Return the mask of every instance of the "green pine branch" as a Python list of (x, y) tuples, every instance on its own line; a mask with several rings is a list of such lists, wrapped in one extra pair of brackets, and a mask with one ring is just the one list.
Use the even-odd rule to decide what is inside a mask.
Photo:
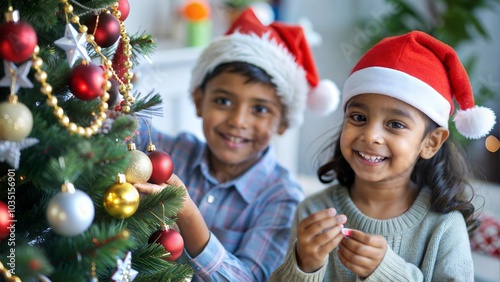
[[(27, 106), (33, 114), (34, 125), (29, 137), (38, 139), (39, 143), (21, 151), (20, 167), (15, 170), (16, 202), (15, 210), (16, 228), (16, 272), (23, 281), (36, 281), (44, 274), (52, 281), (89, 281), (93, 261), (100, 281), (109, 281), (115, 270), (117, 259), (123, 259), (128, 250), (132, 252), (132, 267), (140, 272), (135, 281), (181, 281), (192, 273), (192, 269), (186, 264), (165, 261), (166, 250), (157, 244), (148, 244), (149, 236), (158, 229), (163, 220), (170, 225), (175, 224), (175, 216), (181, 207), (185, 193), (183, 189), (169, 187), (158, 194), (143, 196), (135, 214), (125, 219), (112, 218), (103, 208), (103, 194), (115, 181), (116, 174), (123, 172), (129, 160), (126, 142), (136, 134), (138, 119), (161, 114), (161, 96), (152, 90), (144, 96), (137, 92), (132, 93), (136, 100), (132, 107), (131, 115), (109, 111), (105, 126), (109, 126), (89, 138), (71, 133), (61, 125), (52, 108), (47, 105), (47, 97), (40, 92), (41, 85), (34, 77), (33, 69), (28, 76), (34, 88), (21, 88), (18, 92), (19, 101)], [(99, 109), (99, 100), (81, 101), (69, 93), (68, 80), (71, 71), (65, 52), (53, 43), (63, 36), (67, 22), (59, 0), (26, 0), (20, 1), (0, 1), (0, 10), (7, 11), (10, 2), (20, 14), (20, 18), (35, 29), (40, 49), (39, 56), (44, 62), (42, 68), (48, 75), (47, 81), (52, 87), (52, 95), (58, 99), (58, 104), (73, 123), (86, 127), (90, 125)], [(70, 237), (61, 236), (53, 232), (46, 220), (47, 205), (54, 195), (61, 191), (61, 185), (66, 181), (72, 182), (76, 188), (88, 194), (93, 200), (95, 211), (94, 221), (90, 228), (81, 234)], [(150, 35), (143, 33), (130, 36), (134, 66), (139, 65), (141, 56), (150, 56), (157, 46)], [(79, 15), (82, 23), (93, 10), (105, 8), (113, 4), (115, 0), (70, 0), (75, 14)], [(0, 175), (0, 199), (5, 202), (7, 198), (7, 175)], [(0, 261), (5, 264), (11, 247), (5, 239), (0, 245)], [(110, 60), (116, 50), (114, 46), (101, 50)], [(10, 91), (5, 87), (0, 87), (0, 99), (5, 100)], [(9, 166), (1, 163), (2, 174)], [(97, 56), (88, 45), (92, 59)], [(4, 69), (0, 67), (0, 77), (4, 76)]]

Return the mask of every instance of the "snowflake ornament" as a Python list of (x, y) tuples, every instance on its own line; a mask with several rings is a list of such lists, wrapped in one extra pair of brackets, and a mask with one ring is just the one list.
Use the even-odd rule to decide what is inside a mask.
[(135, 270), (131, 268), (131, 253), (129, 250), (123, 260), (119, 259), (117, 259), (117, 269), (116, 271), (111, 278), (113, 281), (118, 282), (126, 282), (133, 281), (138, 274), (138, 271)]

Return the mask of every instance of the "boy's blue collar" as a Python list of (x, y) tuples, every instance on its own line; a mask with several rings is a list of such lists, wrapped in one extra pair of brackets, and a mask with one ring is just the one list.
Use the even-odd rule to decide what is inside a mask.
[(229, 188), (234, 187), (240, 194), (243, 199), (248, 203), (252, 202), (256, 195), (260, 194), (260, 191), (266, 189), (265, 181), (271, 173), (272, 174), (277, 164), (276, 155), (274, 149), (270, 146), (265, 150), (261, 159), (247, 171), (237, 178), (224, 183), (220, 183), (210, 174), (208, 158), (208, 148), (205, 143), (203, 152), (199, 154), (197, 159), (193, 161), (193, 169), (199, 166), (206, 181), (208, 181), (214, 185), (225, 188)]

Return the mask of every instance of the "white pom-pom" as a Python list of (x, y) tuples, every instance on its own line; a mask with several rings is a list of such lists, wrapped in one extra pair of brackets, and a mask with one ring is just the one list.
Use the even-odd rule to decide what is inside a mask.
[(255, 3), (250, 5), (251, 8), (256, 16), (261, 22), (262, 24), (267, 26), (268, 25), (272, 23), (275, 19), (274, 11), (273, 10), (270, 4), (269, 4), (265, 2), (257, 2)]
[(475, 106), (474, 108), (470, 108), (465, 110), (458, 110), (453, 119), (453, 120), (459, 133), (466, 137), (470, 139), (478, 139), (488, 134), (492, 129), (495, 124), (495, 113), (491, 109), (483, 107)]
[(335, 83), (330, 80), (321, 80), (316, 87), (312, 89), (308, 94), (307, 101), (307, 106), (308, 110), (314, 113), (322, 115), (326, 115), (334, 111), (337, 107), (339, 103), (340, 97), (340, 92), (338, 88)]

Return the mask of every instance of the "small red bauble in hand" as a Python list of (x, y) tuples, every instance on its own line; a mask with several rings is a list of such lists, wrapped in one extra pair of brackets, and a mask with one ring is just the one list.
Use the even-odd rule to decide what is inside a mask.
[(150, 145), (148, 149), (148, 156), (150, 159), (153, 166), (153, 171), (151, 176), (148, 182), (158, 184), (164, 183), (170, 178), (173, 173), (174, 169), (174, 164), (169, 154), (165, 152), (160, 150), (156, 150), (155, 145)]
[(69, 82), (69, 88), (73, 95), (82, 100), (92, 100), (102, 95), (104, 91), (103, 89), (103, 85), (105, 81), (104, 74), (103, 70), (99, 66), (92, 64), (82, 64), (73, 68), (70, 75)]
[(183, 251), (184, 247), (184, 242), (182, 237), (179, 232), (175, 230), (170, 228), (166, 224), (162, 224), (161, 229), (153, 233), (150, 237), (148, 243), (152, 244), (153, 243), (157, 243), (163, 246), (166, 251), (170, 253), (170, 256), (166, 257), (165, 256), (165, 260), (172, 262), (178, 259), (181, 255)]

